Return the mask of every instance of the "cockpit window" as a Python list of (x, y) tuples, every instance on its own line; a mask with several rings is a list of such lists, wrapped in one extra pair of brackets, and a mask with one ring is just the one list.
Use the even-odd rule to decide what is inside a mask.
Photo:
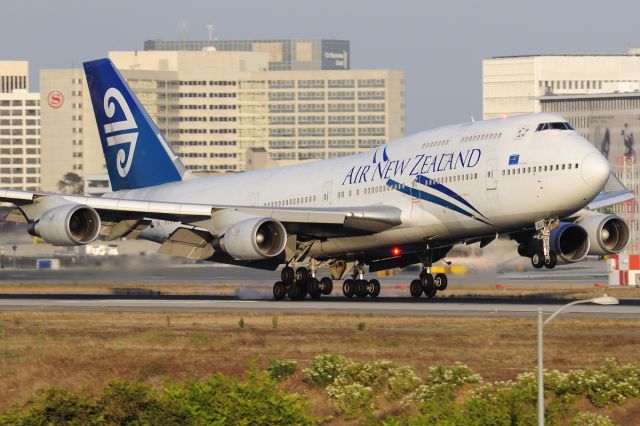
[(553, 122), (551, 123), (540, 123), (537, 128), (536, 131), (552, 130), (576, 130), (567, 122)]

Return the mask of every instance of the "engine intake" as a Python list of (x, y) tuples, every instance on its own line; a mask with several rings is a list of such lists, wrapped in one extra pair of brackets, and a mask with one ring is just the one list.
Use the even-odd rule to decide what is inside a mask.
[(623, 219), (616, 215), (611, 214), (591, 213), (579, 219), (577, 222), (587, 231), (591, 245), (589, 252), (590, 255), (606, 255), (620, 252), (624, 250), (630, 241), (630, 233), (628, 225)]
[(101, 228), (101, 222), (100, 217), (94, 209), (86, 205), (74, 204), (67, 204), (58, 206), (47, 211), (40, 218), (30, 229), (31, 233), (42, 238), (48, 243), (55, 245), (68, 246), (74, 246), (87, 244), (97, 239)]
[(270, 218), (258, 217), (243, 220), (235, 224), (228, 228), (223, 236), (217, 241), (215, 245), (228, 254), (237, 260), (256, 260), (277, 257), (284, 249), (286, 244), (287, 236), (285, 228), (279, 221)]
[[(557, 255), (558, 261), (560, 264), (577, 262), (585, 258), (589, 252), (590, 246), (589, 237), (586, 230), (580, 226), (573, 223), (562, 222), (559, 227), (555, 229), (551, 232), (550, 239), (551, 250)], [(528, 240), (522, 241), (518, 248), (518, 252), (521, 256), (530, 257), (534, 254), (542, 252), (542, 240), (531, 237)]]
[(590, 246), (590, 241), (587, 231), (582, 227), (578, 225), (570, 223), (562, 223), (559, 227), (552, 231), (551, 236), (551, 246), (553, 251), (557, 254), (559, 263), (570, 263), (577, 262), (585, 258), (589, 252)]

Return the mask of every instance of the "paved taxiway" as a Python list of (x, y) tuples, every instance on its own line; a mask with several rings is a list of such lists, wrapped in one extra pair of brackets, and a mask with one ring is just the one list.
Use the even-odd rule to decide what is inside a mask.
[[(382, 298), (375, 300), (362, 300), (331, 297), (315, 300), (293, 301), (280, 301), (253, 299), (241, 300), (234, 297), (192, 296), (150, 296), (76, 295), (17, 295), (0, 295), (0, 311), (80, 311), (103, 312), (241, 312), (338, 313), (432, 316), (534, 316), (540, 306), (546, 312), (552, 312), (569, 300), (501, 299), (497, 298), (479, 299), (442, 299)], [(640, 300), (623, 300), (620, 305), (605, 306), (589, 305), (574, 306), (566, 315), (639, 319), (640, 315)]]

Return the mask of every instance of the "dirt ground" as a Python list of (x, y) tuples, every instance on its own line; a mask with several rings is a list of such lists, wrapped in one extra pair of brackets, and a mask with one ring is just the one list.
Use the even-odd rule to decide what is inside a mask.
[[(513, 379), (520, 372), (534, 369), (536, 362), (536, 327), (534, 318), (452, 318), (325, 314), (263, 314), (197, 313), (192, 314), (132, 313), (92, 313), (16, 312), (0, 314), (0, 412), (41, 388), (52, 386), (91, 393), (96, 392), (109, 380), (117, 378), (139, 380), (159, 384), (171, 381), (204, 378), (217, 371), (242, 376), (253, 359), (259, 367), (265, 367), (269, 358), (296, 360), (300, 370), (307, 366), (313, 356), (323, 353), (336, 353), (358, 360), (393, 360), (407, 364), (423, 375), (429, 366), (439, 362), (451, 364), (457, 361), (466, 363), (487, 380)], [(599, 367), (606, 357), (615, 357), (621, 362), (637, 362), (640, 343), (640, 320), (631, 320), (560, 317), (545, 328), (545, 367), (563, 369)], [(327, 415), (319, 403), (318, 414)]]

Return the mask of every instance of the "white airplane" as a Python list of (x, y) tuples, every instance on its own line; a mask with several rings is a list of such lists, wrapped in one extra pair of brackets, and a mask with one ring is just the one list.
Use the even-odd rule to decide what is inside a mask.
[[(448, 286), (446, 274), (430, 274), (433, 263), (444, 258), (453, 245), (479, 243), (482, 248), (504, 233), (519, 243), (517, 250), (538, 268), (582, 260), (586, 256), (621, 252), (629, 242), (629, 229), (623, 218), (590, 210), (634, 198), (612, 175), (607, 160), (562, 118), (551, 114), (534, 114), (444, 127), (409, 136), (366, 153), (304, 164), (214, 177), (196, 178), (190, 175), (111, 62), (105, 59), (84, 63), (84, 67), (113, 191), (101, 197), (0, 190), (0, 201), (16, 205), (8, 219), (29, 223), (29, 232), (55, 245), (82, 245), (101, 238), (145, 238), (162, 244), (158, 251), (176, 256), (272, 270), (282, 265), (281, 279), (273, 284), (274, 299), (314, 297), (331, 294), (334, 280), (345, 278), (342, 289), (345, 296), (377, 297), (381, 289), (378, 280), (364, 280), (365, 267), (371, 272), (421, 263), (423, 272), (410, 284), (410, 295), (433, 297)], [(329, 266), (332, 276), (317, 280), (316, 273), (320, 266)]]

